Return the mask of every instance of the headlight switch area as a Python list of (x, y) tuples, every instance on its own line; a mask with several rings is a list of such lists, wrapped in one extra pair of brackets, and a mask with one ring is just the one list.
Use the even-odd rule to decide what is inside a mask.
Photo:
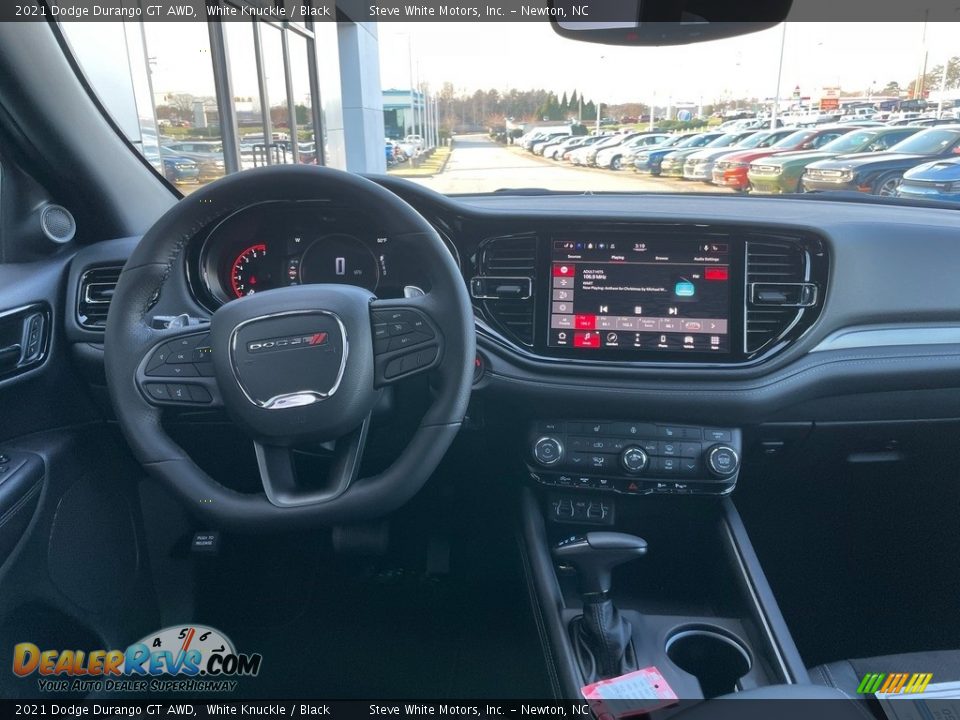
[[(720, 496), (730, 494), (736, 485), (742, 452), (742, 438), (740, 429), (640, 422), (625, 422), (602, 420), (545, 420), (534, 422), (529, 430), (529, 450), (526, 460), (530, 478), (539, 485), (557, 489), (601, 491), (610, 506), (614, 495), (701, 495)], [(612, 514), (602, 509), (600, 502), (581, 508), (576, 494), (555, 494), (554, 520), (606, 523)]]

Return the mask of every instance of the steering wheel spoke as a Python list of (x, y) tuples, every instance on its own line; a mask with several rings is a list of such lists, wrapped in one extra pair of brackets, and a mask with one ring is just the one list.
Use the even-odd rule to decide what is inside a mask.
[(293, 454), (294, 448), (280, 446), (254, 441), (255, 450), (262, 483), (268, 500), (277, 507), (293, 507), (328, 502), (342, 495), (357, 478), (366, 441), (370, 419), (368, 415), (359, 427), (334, 442), (331, 466), (325, 483), (318, 489), (315, 484), (307, 490), (298, 482)]
[(416, 296), (398, 300), (377, 301), (371, 304), (371, 320), (373, 339), (375, 374), (374, 383), (378, 388), (427, 371), (439, 365), (443, 352), (443, 336), (431, 316), (428, 296)]
[(222, 399), (214, 373), (209, 340), (209, 327), (190, 326), (177, 333), (164, 333), (163, 338), (150, 347), (137, 369), (137, 385), (149, 402), (157, 406), (182, 406), (195, 408), (218, 407), (222, 405)]

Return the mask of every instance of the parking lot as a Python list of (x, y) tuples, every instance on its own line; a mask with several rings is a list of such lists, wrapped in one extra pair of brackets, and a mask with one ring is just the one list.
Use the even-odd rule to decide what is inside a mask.
[(716, 186), (676, 179), (656, 178), (637, 174), (628, 169), (617, 171), (594, 168), (580, 168), (535, 156), (517, 146), (505, 146), (494, 142), (484, 135), (458, 135), (454, 141), (453, 151), (443, 171), (431, 177), (409, 178), (441, 193), (466, 193), (489, 192), (493, 189), (506, 188), (543, 188), (560, 191), (699, 192), (732, 192)]

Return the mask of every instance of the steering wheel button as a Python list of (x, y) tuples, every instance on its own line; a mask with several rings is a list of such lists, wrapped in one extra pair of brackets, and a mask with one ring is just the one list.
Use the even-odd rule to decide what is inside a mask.
[(212, 361), (212, 348), (208, 346), (194, 348), (192, 355), (193, 362), (202, 363), (208, 363)]
[(192, 401), (204, 403), (208, 403), (212, 402), (212, 398), (208, 390), (201, 385), (189, 385), (189, 394)]
[(158, 400), (169, 400), (169, 395), (167, 385), (160, 383), (148, 383), (144, 385), (144, 387), (151, 398)]
[(432, 347), (420, 351), (417, 356), (418, 361), (417, 364), (418, 367), (426, 367), (433, 363), (437, 356), (438, 352), (438, 347)]
[(151, 357), (146, 368), (146, 372), (149, 374), (151, 370), (163, 365), (166, 361), (170, 354), (170, 350), (166, 346), (162, 346), (155, 351)]
[(167, 360), (167, 363), (172, 364), (188, 363), (193, 362), (193, 349), (179, 349), (171, 353)]
[(415, 334), (405, 334), (390, 338), (388, 350), (391, 351), (409, 347), (417, 342), (415, 339)]
[(194, 365), (185, 363), (183, 364), (165, 364), (145, 373), (153, 377), (197, 377), (199, 373)]
[(403, 356), (398, 358), (395, 358), (388, 363), (384, 371), (384, 377), (391, 379), (400, 375), (404, 372), (404, 360)]
[(215, 374), (214, 366), (212, 362), (204, 362), (198, 364), (194, 366), (197, 371), (199, 377), (213, 377)]
[(191, 400), (190, 394), (188, 386), (181, 384), (168, 384), (167, 388), (170, 400), (179, 401), (190, 402)]
[(388, 327), (390, 336), (396, 336), (405, 334), (411, 331), (410, 323), (406, 322), (392, 322)]
[(386, 338), (389, 336), (389, 328), (387, 324), (375, 324), (374, 327), (374, 339), (378, 340)]

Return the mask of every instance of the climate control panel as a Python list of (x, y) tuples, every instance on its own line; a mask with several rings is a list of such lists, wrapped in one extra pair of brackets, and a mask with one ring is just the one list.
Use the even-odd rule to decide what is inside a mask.
[(604, 490), (626, 494), (701, 494), (720, 495), (729, 493), (735, 485), (740, 467), (742, 437), (739, 429), (641, 422), (549, 420), (535, 422), (530, 430), (527, 462), (531, 477), (539, 484), (556, 487)]

